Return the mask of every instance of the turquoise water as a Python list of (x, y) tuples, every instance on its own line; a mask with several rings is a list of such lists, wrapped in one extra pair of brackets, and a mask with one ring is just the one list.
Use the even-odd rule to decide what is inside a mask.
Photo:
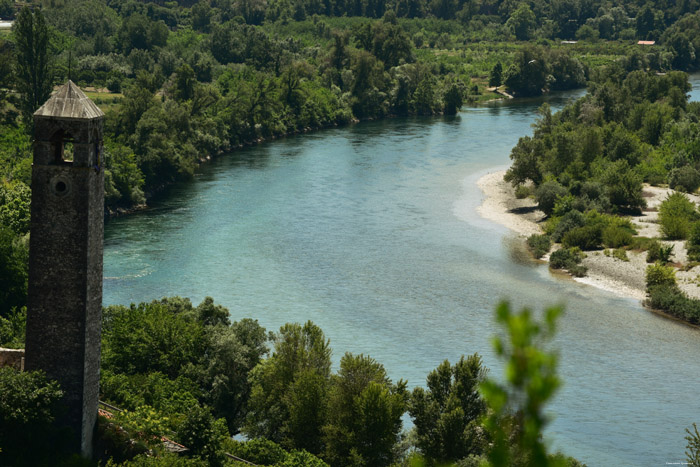
[[(551, 275), (546, 267), (530, 261), (518, 239), (502, 227), (480, 218), (475, 210), (484, 197), (474, 183), (482, 174), (507, 167), (511, 147), (531, 130), (539, 100), (464, 109), (457, 117), (400, 119), (365, 123), (267, 143), (222, 157), (203, 167), (194, 180), (174, 187), (146, 212), (108, 222), (105, 233), (104, 304), (124, 304), (174, 295), (189, 296), (196, 304), (207, 294), (230, 309), (233, 319), (252, 317), (272, 331), (286, 322), (314, 320), (331, 340), (336, 364), (345, 351), (368, 354), (384, 364), (393, 379), (405, 378), (411, 387), (425, 384), (425, 376), (444, 359), (455, 361), (463, 354), (480, 353), (494, 375), (500, 375), (502, 366), (491, 350), (490, 337), (497, 332), (492, 311), (500, 299), (509, 299), (516, 306), (566, 305), (555, 346), (561, 352), (560, 374), (565, 383), (551, 407), (552, 422), (546, 434), (551, 446), (592, 465), (662, 465), (684, 459), (684, 428), (700, 420), (698, 397), (700, 390), (700, 332), (646, 312), (637, 302)], [(571, 94), (549, 99), (555, 109), (571, 98)]]

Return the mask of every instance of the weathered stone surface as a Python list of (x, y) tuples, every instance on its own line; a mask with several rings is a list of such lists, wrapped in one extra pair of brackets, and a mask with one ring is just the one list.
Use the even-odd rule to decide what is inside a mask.
[[(73, 450), (90, 457), (98, 402), (101, 322), (104, 175), (101, 161), (103, 113), (69, 80), (35, 115), (34, 163), (32, 170), (32, 193), (28, 304), (25, 366), (27, 370), (43, 369), (48, 377), (59, 382), (65, 394), (66, 416), (61, 422), (74, 430)], [(70, 142), (73, 146), (73, 161), (64, 160), (64, 144)]]
[(21, 371), (24, 369), (24, 356), (25, 354), (24, 349), (12, 349), (0, 348), (0, 368), (7, 367), (11, 367)]

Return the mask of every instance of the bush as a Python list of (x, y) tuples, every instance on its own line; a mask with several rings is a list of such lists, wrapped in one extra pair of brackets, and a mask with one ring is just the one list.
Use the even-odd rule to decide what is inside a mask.
[(689, 298), (674, 286), (668, 285), (657, 285), (648, 288), (649, 298), (645, 304), (655, 309), (660, 310), (693, 324), (700, 324), (700, 300)]
[(687, 242), (686, 247), (688, 251), (688, 256), (689, 260), (694, 261), (700, 261), (700, 222), (696, 222), (691, 225), (689, 237)]
[(599, 248), (602, 241), (602, 234), (599, 226), (592, 226), (586, 225), (586, 226), (574, 228), (565, 234), (562, 240), (563, 245), (568, 248), (577, 247), (583, 250), (591, 250)]
[(587, 268), (579, 264), (583, 260), (583, 255), (578, 248), (562, 248), (552, 253), (550, 257), (550, 267), (554, 269), (564, 269), (569, 271), (573, 276), (581, 277), (585, 275)]
[(629, 261), (626, 250), (619, 248), (614, 250), (613, 249), (612, 255), (613, 257), (621, 260), (627, 262)]
[(532, 187), (524, 185), (521, 184), (516, 187), (515, 191), (515, 195), (517, 199), (523, 199), (528, 197), (532, 195), (533, 191)]
[(682, 167), (672, 169), (668, 175), (668, 183), (671, 188), (681, 191), (694, 192), (700, 185), (700, 174), (696, 169), (689, 165), (686, 165)]
[(605, 246), (609, 248), (618, 248), (630, 245), (632, 242), (633, 235), (626, 229), (619, 226), (611, 225), (602, 230), (602, 241)]
[(241, 442), (233, 440), (229, 441), (227, 447), (231, 454), (259, 465), (267, 465), (283, 463), (287, 456), (287, 452), (275, 442), (262, 438), (256, 438), (245, 442)]
[(646, 262), (649, 263), (659, 262), (663, 264), (669, 262), (671, 255), (673, 251), (673, 245), (665, 246), (661, 244), (658, 240), (653, 240), (649, 245), (647, 252)]
[(585, 217), (581, 211), (573, 210), (568, 212), (563, 216), (553, 223), (554, 227), (552, 228), (551, 237), (554, 242), (560, 242), (563, 236), (569, 231), (575, 228), (584, 226), (586, 222)]
[(684, 239), (689, 236), (691, 224), (699, 217), (694, 205), (686, 196), (681, 193), (676, 192), (669, 195), (661, 204), (659, 210), (659, 221), (663, 234), (670, 239)]
[(527, 243), (534, 257), (538, 259), (547, 253), (548, 253), (551, 247), (551, 243), (550, 239), (548, 235), (543, 235), (533, 234), (527, 239)]
[(42, 372), (21, 372), (11, 368), (0, 368), (0, 465), (55, 465), (56, 455), (62, 456), (61, 451), (65, 433), (54, 427), (53, 423), (60, 415), (60, 400), (63, 394), (56, 382), (49, 381)]
[(665, 286), (674, 287), (678, 286), (676, 285), (675, 268), (665, 266), (660, 264), (653, 265), (649, 265), (646, 270), (646, 285), (648, 290), (652, 287), (661, 285)]
[(552, 214), (556, 202), (559, 198), (568, 195), (568, 190), (556, 181), (547, 181), (540, 185), (535, 192), (535, 198), (538, 203), (538, 208), (548, 215)]

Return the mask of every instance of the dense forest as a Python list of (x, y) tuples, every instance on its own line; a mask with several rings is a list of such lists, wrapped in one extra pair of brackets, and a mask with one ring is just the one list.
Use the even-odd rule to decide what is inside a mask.
[[(552, 255), (551, 264), (582, 275), (581, 251), (605, 246), (623, 254), (629, 247), (648, 250), (651, 264), (647, 277), (651, 304), (692, 322), (700, 321), (700, 306), (677, 290), (666, 247), (657, 241), (636, 237), (629, 221), (620, 216), (643, 208), (642, 183), (666, 184), (682, 193), (700, 188), (700, 104), (687, 102), (687, 71), (700, 70), (700, 1), (673, 2), (569, 0), (498, 1), (494, 0), (338, 0), (202, 1), (43, 0), (20, 10), (13, 0), (0, 0), (0, 18), (14, 20), (13, 29), (0, 31), (0, 346), (23, 346), (27, 277), (31, 164), (32, 114), (58, 85), (72, 78), (105, 112), (105, 206), (108, 214), (143, 206), (165, 186), (193, 175), (199, 163), (247, 144), (366, 119), (416, 115), (456, 114), (462, 105), (503, 97), (499, 92), (519, 97), (587, 86), (590, 94), (554, 115), (544, 106), (532, 136), (523, 137), (512, 152), (513, 165), (507, 176), (522, 196), (533, 196), (549, 217), (546, 234), (528, 240), (543, 255), (555, 241), (565, 246)], [(230, 323), (227, 310), (208, 299), (198, 306), (178, 297), (138, 305), (110, 307), (104, 310), (102, 399), (125, 410), (100, 420), (100, 449), (109, 465), (238, 465), (226, 453), (264, 465), (434, 465), (435, 461), (460, 465), (578, 465), (576, 460), (547, 453), (540, 436), (546, 421), (542, 408), (558, 386), (555, 355), (541, 350), (542, 340), (554, 332), (555, 310), (540, 324), (501, 305), (496, 314), (510, 339), (498, 340), (497, 351), (511, 367), (506, 388), (489, 379), (478, 354), (442, 364), (427, 376), (426, 387), (408, 391), (404, 381), (390, 381), (382, 364), (368, 356), (345, 354), (336, 373), (330, 370), (331, 345), (314, 323), (290, 324), (271, 334), (252, 319)], [(61, 389), (36, 374), (0, 370), (0, 412), (7, 415), (0, 426), (1, 458), (19, 464), (49, 463), (56, 452), (27, 448), (27, 433), (49, 440), (61, 440), (51, 427)], [(661, 212), (666, 237), (688, 239), (688, 252), (700, 261), (700, 213), (683, 195), (669, 197)], [(160, 451), (163, 434), (189, 447), (189, 456), (179, 457)], [(700, 438), (688, 430), (689, 462), (698, 462)], [(408, 411), (416, 427), (406, 436), (400, 418)], [(241, 432), (250, 442), (231, 439)]]

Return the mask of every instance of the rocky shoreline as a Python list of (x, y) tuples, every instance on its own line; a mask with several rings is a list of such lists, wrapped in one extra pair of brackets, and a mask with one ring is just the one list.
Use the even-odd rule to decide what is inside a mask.
[[(477, 184), (484, 194), (484, 201), (476, 210), (482, 217), (504, 226), (520, 235), (524, 239), (533, 234), (543, 233), (544, 212), (538, 210), (536, 202), (530, 198), (516, 199), (514, 187), (503, 180), (505, 170), (486, 174), (478, 180)], [(604, 254), (604, 250), (588, 251), (582, 264), (588, 268), (586, 277), (574, 278), (578, 282), (597, 287), (614, 293), (620, 296), (636, 299), (641, 301), (646, 299), (645, 280), (646, 266), (646, 251), (627, 251), (628, 262)], [(630, 217), (639, 235), (654, 238), (660, 238), (659, 226), (657, 222), (657, 208), (671, 190), (663, 188), (644, 186), (644, 196), (647, 202), (647, 208), (641, 215)], [(700, 266), (686, 270), (680, 269), (676, 272), (679, 288), (691, 298), (700, 298)], [(684, 265), (688, 262), (684, 241), (662, 241), (662, 243), (674, 246), (672, 260), (677, 265)], [(700, 197), (689, 196), (694, 203), (700, 203)]]

